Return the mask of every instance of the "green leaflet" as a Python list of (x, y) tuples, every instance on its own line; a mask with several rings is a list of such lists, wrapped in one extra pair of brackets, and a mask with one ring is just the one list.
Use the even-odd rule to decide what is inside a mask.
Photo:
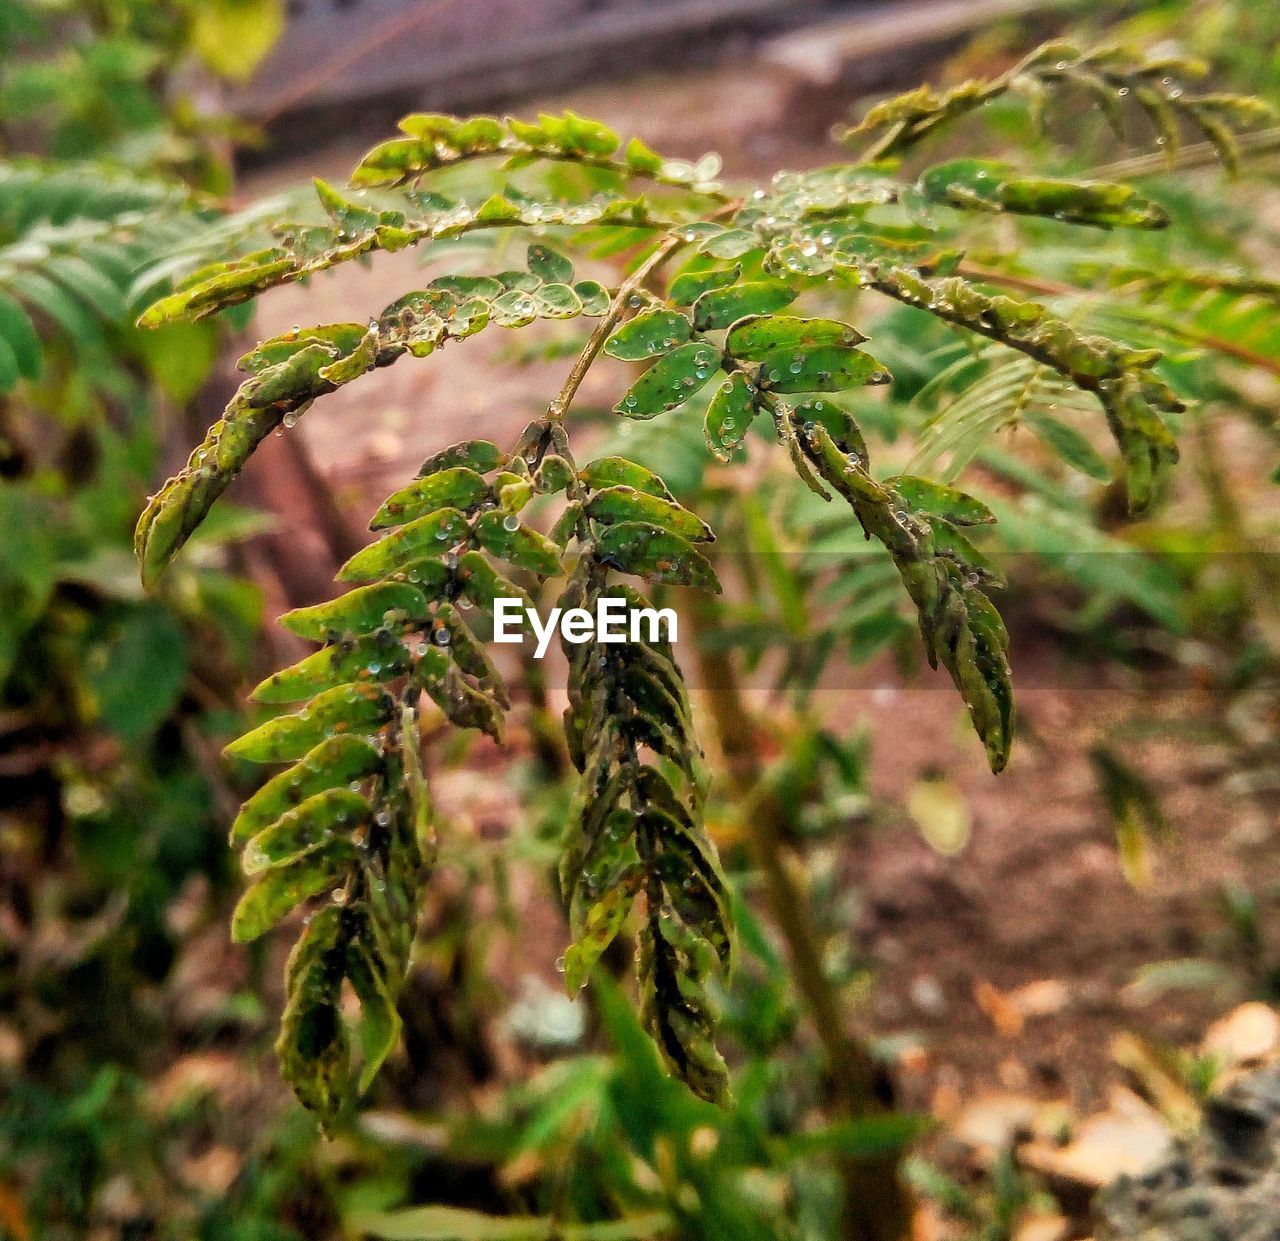
[(266, 870), (247, 890), (237, 905), (232, 917), (231, 931), (234, 942), (248, 942), (262, 935), (299, 904), (332, 888), (340, 881), (358, 856), (354, 847), (346, 840), (335, 838), (290, 863)]
[(698, 252), (718, 259), (736, 259), (761, 248), (763, 244), (759, 235), (751, 230), (740, 228), (728, 228), (706, 238), (698, 247)]
[(662, 357), (645, 371), (615, 407), (615, 412), (634, 419), (648, 419), (684, 403), (694, 396), (720, 364), (720, 355), (712, 345), (701, 342), (691, 342)]
[(217, 267), (207, 273), (195, 273), (196, 282), (154, 302), (138, 320), (139, 326), (152, 327), (178, 317), (198, 318), (216, 312), (229, 302), (242, 301), (271, 286), (294, 266), (294, 260), (282, 250), (269, 249)]
[(835, 444), (852, 464), (865, 463), (868, 458), (868, 450), (860, 428), (848, 412), (830, 400), (817, 397), (800, 402), (793, 408), (792, 421), (803, 433), (811, 424), (823, 426)]
[(421, 740), (418, 732), (416, 715), (412, 707), (405, 706), (401, 714), (401, 760), (412, 823), (412, 833), (420, 854), (428, 865), (434, 862), (437, 850), (437, 837), (434, 825), (433, 807), (420, 753)]
[(465, 514), (454, 508), (444, 508), (410, 522), (357, 553), (339, 569), (337, 576), (340, 581), (369, 580), (385, 576), (417, 559), (445, 552), (464, 537), (472, 529)]
[(733, 284), (741, 273), (741, 265), (735, 265), (730, 267), (711, 267), (699, 266), (682, 272), (674, 277), (669, 286), (668, 299), (678, 307), (691, 305), (706, 292)]
[(344, 685), (321, 693), (305, 708), (296, 714), (282, 716), (259, 726), (227, 746), (224, 752), (231, 757), (263, 763), (290, 761), (305, 758), (310, 750), (328, 737), (342, 733), (370, 735), (380, 730), (391, 718), (393, 699), (378, 686)]
[(687, 316), (665, 309), (651, 309), (640, 313), (616, 330), (605, 343), (604, 352), (623, 361), (642, 361), (665, 354), (690, 340), (691, 327)]
[(433, 472), (394, 493), (384, 501), (370, 523), (370, 528), (374, 530), (403, 524), (418, 517), (446, 507), (469, 512), (491, 497), (489, 486), (478, 472), (466, 467), (452, 467)]
[(540, 317), (552, 319), (562, 319), (574, 317), (583, 312), (583, 305), (576, 292), (568, 284), (545, 284), (533, 293), (533, 297)]
[(810, 319), (761, 314), (741, 319), (731, 327), (726, 338), (726, 351), (737, 357), (758, 361), (779, 350), (794, 350), (820, 346), (855, 346), (868, 338), (851, 325), (829, 319)]
[(625, 486), (616, 486), (593, 492), (585, 507), (585, 511), (590, 518), (605, 524), (630, 521), (647, 522), (693, 542), (714, 540), (714, 534), (700, 518), (674, 502)]
[(458, 559), (457, 574), (463, 596), (478, 607), (492, 613), (495, 598), (519, 598), (525, 606), (532, 606), (524, 591), (497, 572), (483, 554), (473, 550), (465, 553)]
[(515, 525), (511, 526), (512, 516), (495, 511), (482, 514), (476, 520), (474, 526), (475, 537), (484, 549), (513, 565), (545, 576), (558, 573), (560, 565), (560, 549), (545, 536), (517, 519)]
[(451, 603), (441, 603), (432, 624), (432, 636), (437, 645), (445, 645), (458, 668), (476, 681), (480, 688), (493, 696), (497, 706), (505, 710), (511, 706), (504, 685), (488, 655), (486, 648), (469, 629), (458, 610)]
[(477, 689), (467, 681), (458, 665), (441, 646), (428, 646), (414, 669), (415, 679), (440, 708), (451, 722), (460, 727), (477, 729), (487, 734), (500, 744), (503, 740), (504, 722), (500, 706), (493, 695)]
[(1104, 228), (1116, 227), (1158, 229), (1168, 227), (1170, 220), (1167, 212), (1158, 204), (1144, 197), (1131, 187), (1112, 183), (1079, 183), (1041, 178), (1021, 178), (1002, 184), (999, 190), (999, 201), (1003, 210), (1016, 213), (1049, 216), (1066, 222)]
[(346, 835), (366, 820), (370, 812), (369, 804), (360, 794), (347, 788), (331, 788), (306, 799), (270, 826), (255, 835), (246, 843), (241, 860), (242, 869), (249, 877), (270, 868), (292, 863), (314, 848), (327, 842), (337, 833)]
[(289, 993), (276, 1046), (283, 1073), (304, 1105), (316, 1113), (325, 1131), (330, 1132), (346, 1093), (349, 1070), (349, 1044), (340, 1009), (343, 972), (342, 911), (333, 907), (319, 911), (292, 950), (287, 967)]
[(900, 475), (885, 480), (883, 485), (893, 490), (912, 510), (943, 519), (955, 525), (963, 526), (994, 523), (996, 517), (983, 502), (956, 489), (919, 477)]
[(743, 443), (752, 420), (759, 411), (754, 389), (748, 379), (741, 372), (735, 372), (722, 384), (709, 404), (704, 424), (704, 435), (708, 448), (721, 461), (727, 462), (732, 459), (733, 450)]
[(261, 342), (237, 361), (237, 368), (255, 374), (259, 374), (286, 361), (304, 349), (315, 346), (330, 350), (333, 358), (344, 357), (355, 351), (367, 334), (367, 325), (359, 323), (338, 323), (311, 327), (303, 331), (291, 331)]
[(667, 584), (696, 586), (719, 594), (721, 588), (712, 566), (692, 544), (680, 536), (643, 521), (624, 521), (603, 527), (597, 538), (601, 556), (612, 566), (648, 580)]
[(714, 972), (707, 954), (700, 953), (698, 937), (661, 905), (656, 913), (650, 912), (639, 938), (637, 960), (642, 1020), (669, 1068), (686, 1082), (694, 1093), (712, 1102), (721, 1103), (728, 1099), (729, 1086), (727, 1069), (711, 1037), (717, 1016), (703, 997), (705, 980)]
[(216, 422), (188, 465), (181, 473), (169, 480), (149, 503), (139, 521), (135, 537), (135, 544), (144, 585), (154, 585), (172, 558), (186, 541), (260, 442), (282, 422), (283, 414), (271, 409), (248, 409), (238, 412), (234, 419)]
[(622, 929), (643, 883), (643, 870), (629, 842), (621, 861), (611, 858), (603, 866), (599, 859), (586, 873), (586, 881), (599, 895), (594, 901), (576, 900), (569, 920), (572, 941), (565, 954), (565, 988), (572, 995), (585, 985), (597, 961)]
[[(31, 379), (37, 378), (41, 371), (41, 344), (30, 319), (19, 303), (0, 291), (0, 343), (13, 357), (15, 376)], [(12, 384), (0, 385), (0, 390), (5, 390)]]
[(572, 282), (574, 274), (573, 264), (568, 258), (556, 251), (542, 244), (535, 244), (528, 247), (527, 262), (530, 271), (545, 283), (566, 285)]
[(1085, 436), (1074, 427), (1038, 410), (1026, 410), (1022, 417), (1023, 424), (1055, 452), (1065, 462), (1074, 469), (1099, 482), (1106, 483), (1111, 481), (1112, 475), (1109, 466)]
[(361, 1094), (368, 1089), (381, 1066), (398, 1041), (402, 1024), (392, 995), (375, 959), (359, 939), (353, 938), (348, 943), (344, 962), (346, 974), (361, 1005), (360, 1039), (363, 1061), (357, 1087)]
[(995, 161), (960, 159), (926, 169), (918, 182), (920, 190), (928, 198), (955, 206), (1051, 217), (1071, 223), (1100, 227), (1163, 228), (1170, 222), (1166, 212), (1157, 204), (1145, 198), (1130, 186), (1120, 184), (1011, 176), (1008, 166)]
[(556, 454), (547, 454), (539, 466), (534, 479), (536, 490), (543, 494), (554, 494), (565, 491), (574, 481), (575, 473), (572, 464), (563, 457)]
[(779, 392), (833, 392), (864, 385), (888, 382), (890, 377), (886, 369), (873, 357), (855, 348), (840, 346), (816, 346), (805, 348), (789, 348), (768, 351), (761, 358), (757, 381), (761, 388)]
[(951, 559), (970, 574), (994, 586), (1004, 586), (1004, 577), (989, 559), (962, 533), (949, 521), (926, 513), (926, 519), (932, 531), (934, 555)]
[(384, 630), (356, 638), (344, 638), (294, 665), (270, 676), (260, 683), (251, 694), (253, 700), (265, 703), (286, 703), (304, 700), (322, 691), (365, 679), (390, 680), (409, 668), (409, 654), (397, 636)]
[(341, 788), (366, 778), (380, 769), (383, 760), (380, 752), (365, 738), (340, 734), (324, 740), (306, 754), (300, 762), (272, 778), (245, 802), (231, 827), (230, 840), (233, 845), (242, 843), (280, 818), (303, 801), (325, 790)]
[(602, 489), (613, 486), (626, 486), (645, 493), (674, 502), (674, 498), (661, 479), (643, 466), (616, 456), (611, 456), (598, 459), (590, 463), (579, 472), (579, 479), (591, 489)]
[(954, 651), (954, 678), (969, 709), (975, 729), (984, 744), (991, 769), (998, 773), (1006, 763), (1012, 741), (1013, 703), (1010, 687), (1011, 675), (1007, 658), (1007, 639), (1002, 622), (991, 603), (979, 591), (971, 590), (964, 594), (964, 619), (955, 638)]
[(693, 321), (696, 329), (711, 330), (728, 327), (743, 317), (768, 315), (789, 305), (797, 295), (797, 289), (778, 281), (753, 281), (711, 290), (701, 294), (693, 304)]
[(331, 635), (365, 635), (396, 621), (403, 624), (426, 618), (429, 608), (428, 598), (418, 587), (405, 582), (382, 582), (357, 588), (329, 602), (293, 610), (280, 616), (279, 623), (293, 634), (319, 642), (328, 641)]

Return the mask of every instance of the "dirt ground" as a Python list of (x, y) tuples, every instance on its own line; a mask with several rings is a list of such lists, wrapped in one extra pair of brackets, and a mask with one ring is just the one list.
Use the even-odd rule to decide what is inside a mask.
[[(1103, 668), (1049, 662), (1021, 693), (1022, 736), (1006, 774), (989, 775), (953, 692), (891, 684), (819, 694), (819, 709), (845, 731), (867, 726), (874, 734), (871, 785), (879, 806), (870, 824), (852, 828), (843, 864), (860, 901), (852, 948), (884, 968), (861, 1021), (878, 1035), (917, 1035), (926, 1051), (903, 1061), (907, 1102), (943, 1106), (951, 1096), (996, 1087), (1095, 1102), (1119, 1075), (1108, 1050), (1112, 1037), (1128, 1028), (1177, 1045), (1191, 1042), (1232, 997), (1200, 990), (1149, 1000), (1129, 987), (1138, 966), (1218, 951), (1223, 924), (1214, 904), (1221, 885), (1246, 885), (1263, 902), (1280, 882), (1280, 861), (1273, 844), (1277, 811), (1231, 790), (1224, 750), (1187, 743), (1185, 726), (1208, 721), (1218, 708), (1180, 672), (1141, 681)], [(510, 337), (491, 332), (421, 363), (405, 362), (327, 399), (292, 433), (300, 435), (356, 523), (381, 496), (411, 476), (423, 456), (465, 435), (510, 440), (560, 382), (564, 362), (509, 365)], [(529, 103), (518, 111), (572, 107), (677, 156), (720, 150), (729, 175), (749, 175), (829, 160), (833, 151), (789, 138), (782, 123), (786, 83), (750, 65), (587, 89)], [(1118, 865), (1114, 833), (1086, 756), (1092, 741), (1127, 735), (1137, 746), (1127, 754), (1149, 774), (1174, 829), (1145, 891), (1128, 886)], [(401, 255), (342, 270), (307, 289), (283, 288), (262, 299), (257, 328), (265, 336), (303, 320), (362, 320), (398, 295), (413, 258)], [(923, 841), (902, 807), (909, 788), (930, 769), (941, 769), (963, 794), (973, 818), (972, 840), (959, 857), (942, 856)], [(329, 149), (257, 175), (242, 187), (247, 195), (312, 174), (341, 179), (365, 144), (338, 140)], [(492, 772), (456, 781), (457, 810), (480, 825), (516, 816), (515, 794), (493, 781)], [(535, 972), (551, 982), (561, 934), (545, 909), (534, 911), (520, 962), (506, 961), (503, 973)], [(1055, 984), (1019, 1033), (999, 1031), (1000, 997), (1045, 981)]]

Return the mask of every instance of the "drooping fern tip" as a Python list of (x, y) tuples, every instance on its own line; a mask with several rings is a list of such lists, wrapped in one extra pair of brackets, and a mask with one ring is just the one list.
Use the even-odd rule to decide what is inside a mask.
[[(828, 500), (838, 497), (889, 557), (914, 608), (928, 661), (949, 671), (995, 772), (1007, 763), (1014, 729), (1008, 634), (989, 596), (1001, 576), (970, 536), (995, 518), (983, 502), (936, 478), (877, 473), (849, 397), (892, 380), (861, 327), (843, 317), (877, 295), (921, 313), (985, 347), (1008, 350), (1094, 400), (1116, 442), (1134, 509), (1151, 504), (1175, 459), (1179, 399), (1159, 373), (1160, 355), (1080, 330), (1045, 306), (1010, 296), (961, 262), (967, 236), (993, 216), (1050, 218), (1065, 228), (1157, 229), (1170, 223), (1161, 206), (1127, 185), (1023, 176), (1005, 162), (954, 159), (904, 181), (893, 164), (912, 145), (985, 100), (1016, 89), (1042, 102), (1060, 86), (1130, 93), (1169, 147), (1180, 120), (1197, 125), (1233, 163), (1232, 130), (1261, 116), (1253, 101), (1180, 93), (1173, 80), (1193, 67), (1104, 49), (1086, 54), (1053, 44), (1001, 78), (939, 95), (925, 88), (876, 107), (852, 136), (882, 135), (861, 161), (795, 173), (742, 193), (718, 183), (719, 161), (675, 162), (574, 113), (522, 120), (414, 114), (357, 165), (347, 192), (316, 181), (316, 213), (275, 223), (266, 244), (194, 271), (143, 313), (142, 325), (201, 318), (365, 255), (470, 236), (475, 240), (536, 234), (519, 268), (495, 262), (491, 274), (441, 274), (400, 296), (370, 322), (308, 326), (259, 343), (239, 361), (248, 376), (183, 470), (163, 485), (137, 524), (142, 580), (153, 585), (266, 435), (294, 425), (317, 401), (374, 371), (491, 329), (584, 318), (593, 326), (563, 386), (511, 447), (476, 439), (440, 449), (372, 514), (378, 537), (339, 570), (346, 594), (282, 616), (282, 625), (321, 648), (258, 686), (256, 701), (298, 708), (260, 725), (227, 748), (239, 760), (285, 766), (245, 803), (231, 831), (251, 883), (232, 919), (238, 941), (260, 936), (301, 904), (317, 903), (289, 960), (279, 1057), (298, 1096), (330, 1129), (396, 1043), (396, 999), (410, 961), (417, 910), (437, 846), (416, 721), (425, 694), (454, 725), (502, 738), (511, 699), (481, 637), (497, 598), (523, 597), (522, 584), (564, 578), (562, 606), (589, 607), (606, 593), (646, 602), (623, 578), (719, 591), (708, 527), (643, 463), (612, 455), (579, 465), (568, 436), (578, 385), (601, 354), (643, 367), (613, 406), (620, 419), (699, 419), (708, 451), (728, 465), (740, 460), (753, 425), (774, 437), (804, 485)], [(571, 931), (565, 974), (571, 992), (582, 986), (614, 937), (638, 925), (636, 965), (644, 1021), (669, 1067), (706, 1099), (725, 1098), (729, 1075), (715, 1043), (717, 990), (730, 963), (733, 933), (724, 877), (701, 815), (706, 789), (683, 676), (671, 645), (658, 640), (565, 645), (570, 672), (564, 734), (579, 778), (558, 868)], [(626, 256), (628, 273), (612, 285), (578, 275), (568, 252)], [(449, 194), (450, 169), (475, 163), (482, 194)], [(340, 999), (348, 983), (361, 1003), (359, 1028), (349, 1031)], [(547, 528), (528, 518), (535, 500), (559, 510)]]

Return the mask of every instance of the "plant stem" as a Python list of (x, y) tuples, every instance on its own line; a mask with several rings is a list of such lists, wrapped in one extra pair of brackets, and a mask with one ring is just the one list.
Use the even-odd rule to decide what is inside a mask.
[[(608, 337), (624, 318), (632, 296), (642, 292), (648, 279), (679, 249), (689, 243), (678, 231), (670, 233), (632, 273), (622, 281), (606, 313), (597, 323), (555, 398), (549, 404), (546, 415), (549, 420), (558, 422), (564, 419), (577, 392)], [(713, 222), (736, 212), (741, 205), (740, 200), (733, 200), (704, 218)]]
[[(1069, 284), (1011, 274), (962, 263), (957, 269), (957, 274), (972, 280), (990, 283), (1042, 296), (1087, 297), (1094, 291)], [(1275, 375), (1280, 375), (1280, 362), (1222, 338), (1171, 322), (1163, 322), (1161, 326), (1174, 335)]]
[[(783, 827), (791, 816), (774, 791), (765, 785), (760, 758), (747, 723), (749, 717), (729, 655), (698, 639), (712, 619), (710, 602), (697, 596), (690, 612), (705, 697), (736, 801), (753, 803), (755, 811), (743, 830), (756, 867), (764, 882), (771, 912), (787, 946), (798, 988), (826, 1057), (832, 1089), (832, 1109), (843, 1118), (854, 1119), (885, 1113), (891, 1108), (881, 1089), (883, 1076), (865, 1040), (847, 1033), (837, 994), (823, 968), (819, 936), (806, 894), (787, 864)], [(842, 1236), (851, 1241), (902, 1241), (910, 1235), (912, 1206), (896, 1154), (841, 1161), (844, 1186)]]

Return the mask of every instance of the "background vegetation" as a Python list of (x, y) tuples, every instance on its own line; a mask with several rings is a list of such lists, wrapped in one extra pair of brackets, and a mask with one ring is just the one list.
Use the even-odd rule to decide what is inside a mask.
[[(974, 579), (1004, 576), (998, 598), (1031, 697), (1018, 744), (1035, 754), (1061, 714), (1034, 709), (1038, 692), (1093, 678), (1130, 692), (1066, 747), (1088, 754), (1090, 813), (1114, 845), (1104, 862), (1142, 897), (1167, 886), (1169, 859), (1254, 824), (1245, 868), (1194, 888), (1167, 939), (1118, 964), (1145, 1007), (1096, 1018), (1079, 998), (1099, 963), (1029, 943), (1002, 985), (978, 961), (971, 998), (991, 1028), (960, 1073), (961, 1103), (985, 1098), (993, 1076), (1024, 1100), (1053, 1100), (1057, 1123), (1036, 1113), (1030, 1154), (1011, 1128), (978, 1157), (946, 1068), (956, 997), (921, 967), (964, 934), (964, 914), (931, 916), (901, 894), (914, 960), (883, 951), (894, 902), (886, 890), (938, 875), (981, 846), (980, 749), (932, 732), (922, 762), (890, 791), (875, 785), (876, 750), (904, 743), (880, 706), (928, 674), (895, 560), (856, 519), (803, 489), (784, 453), (747, 439), (746, 464), (721, 463), (743, 436), (687, 407), (650, 422), (619, 422), (616, 389), (586, 387), (574, 412), (580, 461), (620, 452), (665, 479), (670, 494), (717, 531), (715, 601), (679, 591), (694, 719), (709, 754), (709, 837), (723, 856), (738, 962), (717, 1005), (733, 1101), (696, 1099), (660, 1062), (626, 996), (627, 949), (615, 943), (596, 985), (570, 1004), (535, 964), (570, 943), (553, 874), (575, 780), (551, 717), (562, 701), (531, 664), (510, 679), (516, 704), (507, 750), (499, 752), (425, 715), (440, 858), (399, 1002), (403, 1027), (388, 1064), (359, 1104), (349, 1099), (332, 1142), (276, 1080), (285, 933), (243, 948), (226, 942), (243, 881), (224, 842), (257, 777), (220, 751), (256, 720), (249, 687), (302, 654), (262, 625), (286, 606), (317, 602), (314, 583), (280, 570), (272, 549), (306, 537), (344, 560), (359, 544), (345, 511), (373, 512), (334, 494), (288, 435), (275, 471), (325, 491), (302, 507), (271, 493), (257, 511), (222, 500), (154, 591), (138, 584), (133, 524), (162, 477), (172, 472), (230, 396), (225, 364), (260, 336), (244, 307), (142, 330), (134, 318), (199, 264), (252, 250), (267, 221), (358, 233), (344, 196), (317, 203), (310, 188), (231, 203), (231, 151), (257, 139), (199, 104), (208, 75), (237, 77), (269, 47), (281, 21), (275, 5), (11, 4), (0, 17), (0, 1228), (13, 1237), (684, 1237), (895, 1235), (884, 1182), (904, 1153), (919, 1235), (1023, 1237), (1047, 1218), (1083, 1234), (1088, 1195), (1055, 1155), (1076, 1145), (1107, 1073), (1136, 1085), (1171, 1130), (1192, 1125), (1201, 1099), (1244, 1055), (1231, 1041), (1188, 1050), (1207, 1022), (1237, 1000), (1275, 998), (1269, 929), (1276, 802), (1274, 132), (1259, 112), (1234, 140), (1213, 114), (1185, 127), (1182, 71), (1134, 79), (1124, 58), (1083, 62), (1064, 50), (906, 150), (902, 117), (855, 133), (853, 149), (904, 160), (914, 223), (897, 237), (926, 280), (961, 233), (964, 256), (943, 262), (992, 291), (1038, 300), (1075, 330), (1156, 350), (1184, 461), (1131, 519), (1132, 498), (1097, 403), (1040, 358), (1001, 348), (976, 309), (957, 333), (913, 297), (813, 286), (805, 310), (856, 322), (894, 382), (833, 397), (841, 443), (883, 477), (903, 471), (963, 485), (991, 507), (980, 551), (960, 543)], [(1138, 5), (1115, 29), (1075, 31), (1074, 47), (1112, 39), (1213, 65), (1208, 87), (1276, 99), (1280, 27), (1254, 5)], [(1000, 1040), (1036, 1018), (1033, 985), (1054, 980), (1072, 996), (1060, 1007), (1085, 1040), (1131, 1031), (1113, 1070), (1091, 1061), (1081, 1084), (1047, 1044), (1023, 1060), (1050, 1064), (1042, 1081), (1006, 1072)], [(536, 344), (491, 358), (524, 394), (514, 433), (550, 392), (543, 377), (568, 370), (585, 334), (546, 301)], [(589, 309), (639, 238), (616, 224), (584, 249), (575, 295)], [(1000, 79), (1035, 41), (1016, 29), (990, 33), (939, 74)], [(1070, 200), (1046, 213), (1024, 175), (1133, 182), (1142, 199)], [(1032, 836), (1052, 776), (1015, 758), (1016, 833)], [(493, 250), (464, 238), (426, 248), (450, 270), (492, 271)], [(738, 239), (708, 230), (711, 251), (673, 270), (693, 282), (733, 265)], [(613, 190), (582, 169), (554, 170), (533, 188), (560, 198)], [(672, 211), (718, 176), (718, 165), (681, 163), (663, 201)], [(1080, 230), (1079, 212), (1159, 213), (1168, 228)], [(797, 278), (822, 276), (828, 222), (794, 238)], [(1066, 853), (1026, 882), (1067, 902), (1080, 860)], [(841, 189), (819, 175), (774, 183), (769, 204)], [(438, 189), (479, 203), (485, 181), (465, 168)], [(977, 718), (995, 767), (1008, 724)], [(557, 261), (530, 256), (541, 285), (568, 286)], [(940, 688), (913, 696), (911, 710), (953, 713)], [(482, 791), (499, 779), (512, 795), (485, 810)], [(523, 267), (527, 235), (497, 257)], [(890, 851), (907, 867), (866, 875)], [(1043, 104), (1046, 125), (1033, 135), (1027, 118)]]

